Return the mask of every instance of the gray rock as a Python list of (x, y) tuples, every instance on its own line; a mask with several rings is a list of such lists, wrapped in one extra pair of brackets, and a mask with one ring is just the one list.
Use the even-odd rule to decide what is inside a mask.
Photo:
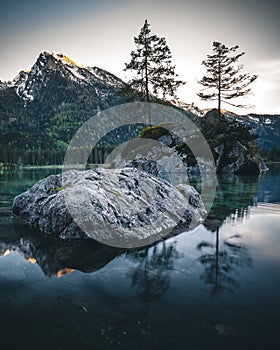
[(192, 227), (198, 224), (206, 213), (199, 195), (191, 186), (181, 185), (177, 188), (144, 172), (133, 168), (115, 169), (100, 169), (81, 171), (73, 170), (57, 175), (52, 175), (36, 183), (32, 188), (16, 197), (13, 203), (13, 213), (23, 219), (26, 223), (38, 228), (44, 232), (58, 236), (64, 239), (87, 238), (92, 238), (107, 244), (120, 247), (133, 247), (146, 245), (158, 240), (165, 236), (180, 223), (184, 222)]
[(140, 138), (131, 140), (117, 148), (106, 158), (106, 163), (111, 164), (113, 168), (133, 167), (146, 172), (160, 179), (165, 180), (173, 184), (179, 184), (185, 181), (182, 177), (182, 173), (185, 178), (186, 176), (185, 171), (186, 171), (184, 163), (182, 162), (182, 158), (177, 155), (172, 148), (170, 148), (163, 143), (161, 139), (158, 141)]
[[(237, 123), (229, 123), (223, 115), (219, 115), (219, 111), (215, 109), (208, 112), (204, 118), (197, 119), (197, 124), (208, 137), (209, 145), (197, 134), (195, 129), (191, 130), (184, 129), (183, 125), (179, 125), (180, 131), (178, 133), (178, 126), (171, 124), (167, 126), (164, 125), (145, 129), (140, 138), (123, 145), (118, 154), (115, 153), (108, 157), (108, 163), (112, 163), (113, 167), (133, 166), (149, 173), (155, 176), (177, 184), (177, 183), (185, 181), (179, 176), (183, 175), (195, 174), (199, 175), (203, 172), (204, 175), (213, 174), (214, 170), (219, 174), (251, 174), (255, 175), (268, 170), (258, 151), (254, 141), (249, 142), (240, 134), (240, 141), (236, 136), (240, 130)], [(197, 154), (192, 153), (190, 146), (197, 139), (200, 143)], [(213, 163), (215, 163), (214, 169), (209, 155), (206, 151), (208, 146), (210, 148), (214, 157)], [(177, 134), (182, 137), (176, 137)], [(204, 155), (208, 154), (208, 158)]]
[(255, 154), (252, 152), (244, 145), (238, 141), (237, 141), (230, 151), (226, 152), (225, 150), (225, 146), (222, 144), (214, 149), (218, 156), (216, 161), (217, 167), (218, 172), (222, 174), (256, 174), (269, 170), (259, 154)]
[[(156, 177), (167, 181), (175, 185), (188, 182), (188, 174), (196, 174), (200, 176), (203, 171), (204, 176), (207, 174), (215, 176), (214, 160), (208, 159), (204, 154), (208, 154), (208, 150), (202, 147), (206, 145), (201, 140), (199, 154), (194, 161), (192, 156), (184, 149), (187, 145), (194, 144), (193, 139), (201, 139), (197, 133), (195, 128), (186, 129), (184, 125), (178, 125), (169, 123), (166, 135), (163, 131), (165, 127), (160, 128), (154, 133), (148, 131), (146, 136), (130, 140), (114, 150), (107, 158), (105, 162), (109, 164), (114, 168), (133, 167), (144, 171)], [(179, 139), (177, 134), (187, 135)], [(198, 143), (196, 142), (196, 151), (198, 151)]]

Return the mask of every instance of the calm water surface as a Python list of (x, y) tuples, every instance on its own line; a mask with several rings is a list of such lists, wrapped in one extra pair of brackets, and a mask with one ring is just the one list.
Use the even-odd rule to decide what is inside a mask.
[(16, 349), (231, 349), (279, 349), (280, 337), (279, 326), (280, 320), (280, 169), (276, 167), (261, 177), (251, 178), (234, 177), (220, 180), (214, 205), (207, 220), (193, 231), (185, 232), (145, 249), (126, 251), (105, 246), (95, 242), (66, 242), (44, 235), (28, 227), (11, 215), (11, 204), (14, 196), (28, 188), (39, 179), (60, 170), (51, 169), (27, 170), (0, 173), (0, 301), (1, 313), (0, 322), (1, 348)]

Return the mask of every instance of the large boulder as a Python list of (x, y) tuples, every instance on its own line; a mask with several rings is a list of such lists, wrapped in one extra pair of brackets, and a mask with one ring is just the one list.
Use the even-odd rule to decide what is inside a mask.
[(115, 169), (100, 169), (81, 171), (73, 170), (56, 175), (52, 175), (36, 183), (32, 188), (16, 197), (13, 203), (13, 213), (21, 218), (27, 223), (47, 233), (55, 235), (65, 239), (82, 238), (92, 238), (107, 244), (120, 247), (132, 247), (141, 246), (152, 243), (166, 235), (179, 224), (183, 223), (188, 226), (198, 224), (206, 213), (199, 194), (194, 188), (188, 185), (182, 185), (175, 187), (168, 183), (156, 178), (145, 172), (133, 168)]

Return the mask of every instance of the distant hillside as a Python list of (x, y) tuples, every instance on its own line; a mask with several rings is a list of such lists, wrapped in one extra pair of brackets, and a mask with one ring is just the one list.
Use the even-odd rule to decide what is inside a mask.
[(251, 128), (253, 133), (255, 133), (259, 135), (258, 143), (261, 148), (266, 149), (272, 149), (274, 148), (280, 150), (280, 115), (270, 115), (248, 114), (250, 115), (238, 116), (228, 116), (229, 120), (233, 120), (238, 121)]
[[(264, 149), (270, 150), (274, 148), (280, 150), (280, 115), (274, 115), (264, 114), (266, 115), (257, 114), (239, 115), (226, 110), (222, 110), (223, 114), (229, 121), (236, 121), (241, 123), (251, 128), (253, 133), (258, 134), (259, 138), (257, 141), (260, 147)], [(192, 104), (185, 103), (180, 101), (174, 101), (173, 103), (178, 107), (190, 112), (194, 113), (197, 117), (202, 118), (211, 110), (209, 109), (201, 109)]]

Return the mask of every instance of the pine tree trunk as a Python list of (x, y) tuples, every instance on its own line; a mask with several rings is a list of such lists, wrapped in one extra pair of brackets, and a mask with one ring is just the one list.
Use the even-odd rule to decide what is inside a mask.
[(145, 68), (145, 89), (146, 101), (149, 102), (149, 97), (148, 82), (148, 74), (147, 63), (147, 59), (146, 57)]
[[(147, 55), (146, 53), (145, 62), (145, 88), (146, 102), (149, 103), (149, 96), (148, 79), (148, 62)], [(151, 124), (151, 119), (150, 108), (148, 108), (148, 122), (150, 126)], [(147, 51), (147, 46), (146, 39), (145, 37), (145, 47)]]
[(218, 87), (218, 104), (219, 120), (221, 117), (221, 52), (219, 49), (219, 61), (218, 72), (219, 76)]

